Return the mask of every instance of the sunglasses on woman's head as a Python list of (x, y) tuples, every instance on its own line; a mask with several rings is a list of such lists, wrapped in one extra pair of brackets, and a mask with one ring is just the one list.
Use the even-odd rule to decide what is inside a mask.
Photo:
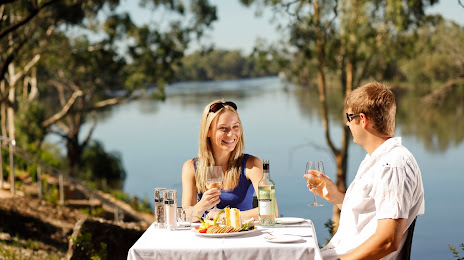
[(225, 106), (229, 106), (233, 108), (235, 110), (237, 110), (237, 105), (234, 103), (230, 101), (226, 101), (226, 102), (215, 103), (210, 106), (209, 112), (211, 112), (215, 113), (221, 109)]

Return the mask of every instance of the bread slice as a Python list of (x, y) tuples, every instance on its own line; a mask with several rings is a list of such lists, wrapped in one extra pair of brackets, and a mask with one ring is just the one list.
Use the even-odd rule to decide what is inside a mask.
[(240, 210), (239, 210), (236, 208), (225, 208), (226, 220), (226, 225), (231, 226), (235, 229), (241, 229), (241, 223)]

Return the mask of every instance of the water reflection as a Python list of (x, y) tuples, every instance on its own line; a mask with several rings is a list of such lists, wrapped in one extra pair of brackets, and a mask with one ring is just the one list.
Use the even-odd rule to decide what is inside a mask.
[(398, 102), (398, 109), (397, 124), (401, 126), (403, 136), (413, 136), (421, 140), (428, 151), (437, 153), (444, 152), (451, 147), (456, 147), (462, 143), (464, 138), (464, 93), (457, 88), (448, 95), (446, 102), (423, 102), (423, 99), (410, 95), (401, 97)]
[[(330, 236), (323, 224), (332, 216), (330, 206), (313, 209), (304, 206), (313, 199), (302, 178), (305, 163), (309, 158), (323, 160), (328, 174), (335, 173), (335, 161), (325, 142), (317, 90), (284, 84), (279, 78), (262, 78), (264, 79), (200, 83), (184, 83), (167, 87), (167, 97), (166, 101), (148, 100), (137, 100), (115, 107), (104, 113), (94, 132), (94, 138), (103, 142), (108, 151), (120, 151), (127, 173), (124, 190), (132, 195), (151, 200), (154, 187), (166, 187), (181, 190), (181, 175), (182, 162), (197, 155), (200, 119), (204, 106), (214, 99), (221, 98), (234, 101), (238, 106), (244, 129), (246, 152), (271, 161), (271, 175), (276, 183), (279, 211), (285, 215), (311, 218), (316, 225), (317, 235), (321, 242)], [(460, 172), (463, 167), (462, 161), (450, 159), (464, 157), (463, 133), (463, 94), (454, 93), (453, 98), (441, 106), (428, 108), (412, 96), (398, 95), (397, 134), (402, 136), (405, 144), (416, 157), (422, 169), (426, 194), (426, 216), (418, 221), (414, 247), (426, 258), (431, 253), (436, 252), (436, 244), (431, 245), (426, 234), (433, 234), (435, 240), (443, 241), (436, 259), (445, 259), (447, 252), (447, 243), (458, 244), (463, 242), (451, 239), (462, 238), (462, 232), (455, 234), (457, 230), (464, 230), (458, 211), (462, 211), (462, 207), (449, 207), (444, 205), (461, 205), (459, 199), (463, 197), (461, 186), (464, 178)], [(337, 146), (344, 126), (343, 97), (338, 89), (328, 91), (329, 113), (332, 138)], [(365, 153), (363, 149), (349, 141), (348, 184), (352, 180)], [(447, 172), (446, 178), (435, 178), (427, 173), (436, 171)], [(436, 223), (454, 223), (444, 226)], [(445, 216), (440, 212), (448, 212)]]

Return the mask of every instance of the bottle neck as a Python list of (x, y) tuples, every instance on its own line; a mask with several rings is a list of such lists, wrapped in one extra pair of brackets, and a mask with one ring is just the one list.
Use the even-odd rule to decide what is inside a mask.
[(263, 171), (263, 176), (260, 183), (264, 185), (268, 185), (273, 184), (273, 182), (271, 178), (270, 173), (269, 171)]

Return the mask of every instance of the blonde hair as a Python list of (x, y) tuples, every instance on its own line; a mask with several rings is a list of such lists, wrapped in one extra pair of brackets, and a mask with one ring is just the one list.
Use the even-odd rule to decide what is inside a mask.
[[(373, 127), (379, 134), (390, 137), (394, 137), (396, 108), (396, 103), (394, 94), (386, 85), (376, 82), (371, 82), (353, 90), (345, 99), (345, 109), (351, 108), (353, 114), (363, 113), (374, 123)], [(360, 118), (354, 118), (355, 120)]]
[(211, 139), (208, 136), (208, 132), (214, 119), (226, 111), (232, 111), (237, 115), (239, 122), (239, 126), (241, 134), (234, 150), (232, 151), (228, 161), (227, 169), (224, 174), (223, 185), (223, 189), (228, 190), (235, 188), (237, 186), (240, 177), (242, 156), (245, 147), (244, 144), (243, 130), (240, 118), (236, 110), (229, 106), (225, 105), (215, 113), (209, 111), (212, 104), (226, 102), (223, 100), (215, 100), (207, 105), (204, 109), (201, 121), (200, 131), (199, 150), (195, 177), (197, 192), (203, 193), (207, 190), (206, 186), (207, 180), (207, 172), (208, 166), (215, 166), (215, 160), (212, 151)]

